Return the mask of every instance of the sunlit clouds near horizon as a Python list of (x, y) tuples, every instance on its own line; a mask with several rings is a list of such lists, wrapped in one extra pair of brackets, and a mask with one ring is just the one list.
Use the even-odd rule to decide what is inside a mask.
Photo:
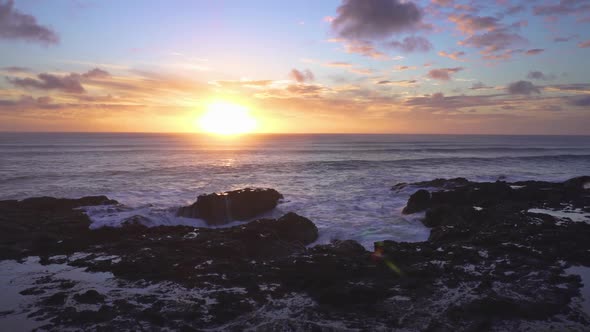
[(586, 0), (490, 1), (433, 0), (429, 1), (374, 0), (286, 1), (68, 1), (0, 1), (0, 131), (199, 132), (230, 133), (430, 133), (487, 134), (590, 134), (590, 2)]

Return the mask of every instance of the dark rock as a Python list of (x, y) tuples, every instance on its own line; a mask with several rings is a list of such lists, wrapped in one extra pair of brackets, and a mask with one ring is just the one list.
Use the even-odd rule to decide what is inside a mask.
[(368, 253), (364, 247), (357, 242), (353, 240), (334, 240), (328, 245), (320, 245), (313, 248), (317, 251), (328, 252), (338, 255), (348, 257), (353, 256), (364, 255)]
[(432, 180), (412, 183), (413, 186), (420, 187), (429, 187), (447, 189), (452, 189), (463, 186), (468, 185), (470, 182), (466, 178), (460, 177), (456, 177), (458, 178), (453, 178), (449, 179), (439, 178)]
[(225, 224), (234, 220), (246, 220), (271, 210), (277, 206), (279, 200), (284, 197), (274, 189), (265, 189), (257, 188), (255, 189), (248, 188), (244, 189), (220, 193), (208, 194), (199, 196), (196, 202), (189, 206), (181, 207), (176, 214), (183, 217), (204, 219), (208, 224), (215, 225)]
[[(146, 227), (139, 225), (88, 230), (83, 214), (68, 208), (33, 210), (17, 201), (0, 201), (0, 253), (22, 258), (33, 253), (46, 256), (47, 264), (53, 264), (52, 254), (70, 255), (82, 251), (90, 254), (67, 263), (87, 270), (113, 273), (121, 286), (139, 287), (163, 285), (163, 291), (121, 298), (125, 291), (113, 295), (113, 301), (96, 311), (62, 307), (68, 297), (84, 303), (102, 303), (104, 296), (93, 291), (77, 294), (76, 287), (50, 297), (42, 295), (36, 304), (42, 308), (29, 316), (47, 322), (42, 330), (136, 330), (140, 329), (189, 330), (222, 329), (232, 331), (264, 329), (283, 330), (376, 330), (439, 331), (520, 330), (524, 327), (554, 330), (587, 330), (590, 322), (577, 303), (583, 281), (564, 268), (575, 265), (590, 266), (590, 224), (557, 220), (553, 216), (526, 212), (532, 208), (558, 209), (567, 206), (578, 210), (590, 205), (586, 192), (576, 182), (552, 183), (539, 181), (482, 183), (468, 182), (454, 188), (431, 192), (424, 222), (431, 230), (429, 241), (412, 243), (385, 241), (376, 243), (372, 253), (353, 240), (337, 240), (327, 245), (308, 246), (318, 238), (318, 230), (310, 220), (291, 213), (277, 219), (261, 219), (230, 228), (198, 228), (183, 226)], [(49, 276), (36, 279), (36, 289), (59, 289), (61, 281)], [(268, 319), (276, 312), (294, 313), (287, 319)], [(179, 286), (186, 293), (179, 297), (169, 288)], [(112, 259), (95, 259), (106, 255), (117, 257)]]
[(39, 295), (45, 293), (45, 290), (36, 287), (32, 287), (19, 292), (19, 294), (24, 295)]
[(401, 213), (406, 214), (410, 214), (422, 211), (426, 209), (430, 206), (431, 195), (427, 190), (421, 189), (411, 195), (406, 206)]
[(68, 297), (66, 293), (62, 292), (58, 292), (46, 298), (43, 302), (45, 305), (54, 306), (59, 306), (65, 304), (65, 302), (67, 298)]
[(393, 191), (397, 191), (398, 192), (404, 189), (408, 186), (408, 183), (404, 182), (400, 182), (402, 183), (398, 183), (393, 186), (392, 186), (391, 190)]
[(565, 181), (563, 184), (565, 188), (575, 190), (590, 190), (590, 176), (582, 176), (574, 178)]
[(277, 235), (284, 240), (291, 242), (299, 242), (305, 245), (312, 243), (318, 238), (318, 230), (314, 223), (308, 219), (291, 212), (279, 218), (274, 226)]
[(89, 290), (81, 294), (75, 294), (73, 297), (77, 302), (87, 304), (95, 304), (99, 303), (104, 302), (105, 296), (101, 294), (95, 290)]
[(118, 203), (103, 196), (91, 196), (78, 199), (61, 199), (49, 197), (43, 197), (31, 198), (20, 201), (9, 200), (0, 202), (0, 258), (19, 258), (25, 255), (35, 255), (44, 256), (60, 254), (73, 250), (88, 247), (87, 236), (90, 232), (89, 227), (90, 221), (87, 215), (77, 208), (84, 206), (111, 204)]

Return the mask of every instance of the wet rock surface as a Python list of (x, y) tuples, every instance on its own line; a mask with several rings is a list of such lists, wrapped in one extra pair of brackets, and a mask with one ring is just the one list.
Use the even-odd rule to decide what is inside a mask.
[[(466, 183), (447, 185), (440, 179), (436, 186), (426, 184), (430, 200), (419, 205), (426, 211), (423, 223), (432, 229), (429, 241), (415, 243), (377, 242), (373, 251), (367, 251), (353, 240), (335, 241), (328, 245), (309, 246), (318, 237), (318, 230), (310, 220), (292, 213), (277, 219), (263, 219), (230, 228), (215, 229), (180, 226), (149, 228), (132, 222), (121, 228), (88, 229), (88, 218), (75, 209), (77, 202), (64, 209), (44, 209), (33, 213), (26, 201), (0, 202), (0, 227), (15, 234), (23, 242), (13, 242), (6, 232), (0, 233), (2, 259), (24, 259), (30, 256), (40, 256), (39, 264), (83, 269), (89, 273), (107, 273), (111, 286), (104, 289), (84, 286), (82, 282), (60, 279), (56, 273), (39, 279), (21, 295), (35, 299), (31, 319), (43, 320), (42, 330), (60, 330), (67, 328), (94, 330), (113, 328), (120, 330), (154, 329), (197, 330), (213, 328), (232, 331), (253, 330), (319, 331), (374, 330), (442, 331), (589, 330), (590, 318), (582, 309), (580, 300), (581, 278), (565, 271), (572, 266), (590, 266), (590, 224), (529, 211), (533, 209), (563, 209), (590, 212), (590, 192), (582, 178), (561, 183), (533, 181), (513, 183)], [(50, 238), (40, 250), (36, 239), (46, 232)]]
[(237, 190), (220, 193), (206, 194), (198, 197), (196, 202), (189, 206), (181, 207), (176, 214), (183, 217), (204, 219), (210, 225), (219, 225), (226, 224), (235, 220), (245, 220), (253, 218), (276, 207), (279, 200), (283, 198), (282, 194), (273, 189), (265, 188), (245, 189)]

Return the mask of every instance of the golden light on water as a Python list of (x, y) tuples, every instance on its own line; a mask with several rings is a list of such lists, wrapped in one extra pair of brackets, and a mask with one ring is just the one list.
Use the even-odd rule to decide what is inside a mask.
[(228, 102), (221, 101), (210, 103), (207, 107), (205, 112), (198, 121), (200, 129), (208, 133), (223, 135), (232, 135), (250, 133), (254, 131), (257, 127), (257, 120), (252, 116), (247, 108), (241, 105)]

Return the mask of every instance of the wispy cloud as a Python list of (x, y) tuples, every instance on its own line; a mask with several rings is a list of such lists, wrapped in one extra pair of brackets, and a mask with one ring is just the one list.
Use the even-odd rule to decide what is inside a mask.
[(2, 3), (0, 1), (0, 38), (7, 39), (18, 39), (25, 40), (47, 44), (57, 44), (59, 40), (58, 34), (48, 27), (41, 25), (37, 22), (36, 18), (31, 15), (22, 13), (14, 8), (14, 0), (9, 0)]
[(454, 74), (465, 69), (462, 67), (456, 67), (454, 68), (443, 68), (430, 70), (427, 75), (429, 78), (437, 80), (447, 81), (451, 80), (452, 76), (452, 74)]

